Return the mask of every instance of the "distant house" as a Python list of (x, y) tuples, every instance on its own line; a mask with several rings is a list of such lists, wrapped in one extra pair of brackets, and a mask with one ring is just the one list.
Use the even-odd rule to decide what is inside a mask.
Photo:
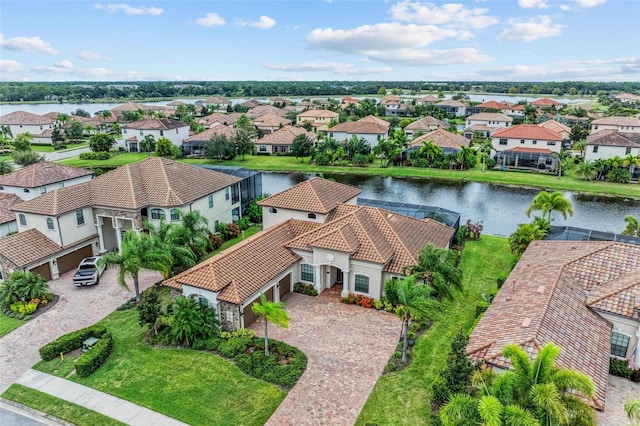
[(311, 123), (313, 127), (315, 132), (322, 131), (326, 131), (330, 122), (339, 118), (339, 114), (335, 112), (328, 110), (309, 110), (296, 115), (296, 124), (301, 125), (306, 122)]
[(193, 135), (183, 140), (181, 148), (184, 155), (203, 155), (205, 146), (215, 135), (224, 135), (230, 140), (235, 136), (235, 130), (231, 127), (220, 124)]
[(170, 113), (174, 110), (170, 107), (155, 106), (149, 105), (133, 102), (127, 102), (117, 106), (109, 110), (111, 112), (112, 116), (119, 120), (122, 116), (124, 112), (144, 111), (166, 111)]
[(375, 124), (384, 128), (388, 131), (390, 126), (390, 122), (386, 120), (381, 119), (372, 115), (368, 115), (356, 121), (358, 122), (363, 123), (370, 123)]
[(640, 132), (619, 132), (615, 130), (609, 129), (600, 131), (590, 134), (586, 139), (585, 160), (609, 159), (617, 156), (624, 157), (629, 154), (634, 155), (640, 155)]
[(15, 213), (10, 209), (15, 205), (24, 201), (14, 194), (0, 193), (0, 238), (6, 236), (11, 233), (15, 233), (18, 231)]
[(251, 99), (240, 103), (241, 106), (249, 108), (253, 108), (257, 106), (264, 105), (264, 103), (255, 99)]
[(174, 146), (180, 147), (183, 140), (189, 136), (189, 125), (180, 121), (162, 118), (163, 119), (153, 118), (149, 118), (138, 121), (124, 124), (122, 127), (122, 137), (125, 141), (125, 148), (131, 152), (141, 152), (140, 144), (146, 135), (152, 135), (157, 143), (159, 138), (164, 137), (170, 140)]
[(638, 95), (624, 92), (615, 95), (612, 97), (616, 100), (623, 103), (638, 102), (640, 102), (640, 96)]
[(466, 126), (463, 132), (464, 137), (471, 139), (475, 132), (480, 132), (483, 137), (489, 137), (491, 131), (493, 131), (499, 128), (506, 128), (510, 127), (513, 121), (513, 118), (501, 113), (487, 113), (484, 112), (468, 116), (466, 120)]
[(547, 98), (542, 98), (529, 103), (533, 106), (539, 109), (544, 108), (552, 108), (557, 110), (561, 109), (567, 105), (564, 103), (559, 102), (553, 99)]
[(442, 149), (444, 154), (455, 154), (459, 152), (463, 146), (468, 147), (470, 143), (468, 139), (461, 135), (455, 134), (441, 128), (439, 128), (428, 133), (422, 135), (414, 139), (411, 143), (410, 148), (406, 151), (419, 150), (427, 141), (433, 141), (435, 145)]
[(316, 142), (317, 136), (314, 132), (309, 132), (302, 128), (289, 125), (286, 125), (279, 129), (258, 139), (255, 144), (257, 153), (268, 153), (274, 155), (280, 153), (287, 153), (291, 152), (291, 144), (296, 137), (300, 135), (305, 135), (313, 142)]
[(348, 121), (348, 122), (341, 123), (328, 129), (327, 132), (328, 137), (332, 138), (338, 141), (343, 142), (354, 136), (358, 138), (363, 138), (369, 143), (372, 148), (376, 147), (381, 140), (387, 140), (387, 128), (371, 122)]
[(467, 114), (471, 115), (486, 112), (498, 112), (506, 115), (506, 111), (510, 109), (510, 106), (506, 104), (492, 100), (472, 106), (467, 107)]
[(440, 102), (440, 99), (436, 97), (431, 95), (428, 95), (423, 97), (415, 99), (415, 105), (435, 104), (436, 103)]
[(445, 130), (449, 128), (449, 124), (443, 121), (430, 116), (427, 116), (410, 124), (405, 127), (404, 130), (407, 135), (408, 139), (413, 139), (417, 132), (427, 133), (439, 129), (443, 129)]
[(360, 105), (360, 100), (349, 96), (342, 98), (340, 108), (345, 109), (349, 107), (356, 107)]
[(542, 127), (553, 131), (561, 134), (564, 140), (569, 140), (572, 132), (572, 129), (568, 126), (557, 121), (553, 120), (549, 120), (538, 125)]
[(504, 114), (509, 116), (513, 118), (524, 118), (525, 114), (525, 106), (523, 105), (511, 105), (506, 109), (502, 111)]
[(445, 111), (445, 113), (454, 115), (457, 117), (465, 117), (467, 114), (466, 110), (467, 110), (468, 105), (459, 101), (451, 99), (447, 99), (437, 103), (434, 105)]
[(229, 100), (219, 96), (214, 96), (203, 100), (194, 102), (197, 107), (208, 106), (217, 106), (216, 112), (227, 112), (228, 108), (232, 106), (232, 102)]
[(246, 114), (249, 118), (254, 119), (261, 116), (269, 114), (277, 115), (283, 117), (287, 116), (287, 111), (277, 107), (270, 105), (259, 105), (250, 109)]
[(10, 194), (14, 194), (23, 200), (29, 200), (56, 189), (71, 186), (90, 181), (93, 177), (93, 172), (87, 169), (66, 166), (51, 162), (39, 162), (24, 167), (7, 174), (0, 176), (0, 193)]
[(640, 132), (640, 119), (633, 117), (627, 117), (611, 116), (593, 120), (591, 123), (591, 131), (596, 132), (604, 130), (616, 130), (620, 132)]
[(46, 116), (42, 116), (24, 111), (15, 111), (0, 117), (0, 125), (8, 126), (14, 138), (20, 134), (28, 133), (34, 138), (34, 142), (41, 143), (52, 144), (51, 134), (54, 127), (55, 119)]
[(269, 113), (253, 119), (252, 123), (258, 130), (261, 134), (265, 134), (272, 133), (277, 130), (286, 125), (291, 124), (291, 120), (285, 118), (279, 115)]
[(188, 105), (184, 102), (176, 100), (167, 103), (167, 106), (172, 108), (175, 109), (180, 106), (184, 106)]
[(311, 109), (319, 109), (319, 105), (318, 105), (311, 101), (299, 101), (295, 106), (295, 110), (299, 112), (305, 111)]
[(198, 119), (197, 123), (205, 127), (206, 128), (210, 128), (219, 125), (223, 125), (231, 127), (234, 127), (237, 120), (243, 114), (237, 113), (221, 113), (217, 112)]

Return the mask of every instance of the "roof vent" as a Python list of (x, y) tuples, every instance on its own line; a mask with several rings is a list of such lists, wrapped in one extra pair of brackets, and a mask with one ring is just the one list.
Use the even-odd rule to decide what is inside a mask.
[(545, 288), (545, 286), (543, 285), (541, 285), (538, 287), (536, 292), (539, 294), (544, 294)]
[(531, 319), (530, 317), (526, 317), (523, 321), (521, 325), (521, 327), (526, 328), (530, 327)]

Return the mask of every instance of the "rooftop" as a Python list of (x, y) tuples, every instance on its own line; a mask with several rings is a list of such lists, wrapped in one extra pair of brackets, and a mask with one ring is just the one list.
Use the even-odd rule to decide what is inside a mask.
[(25, 188), (36, 188), (93, 174), (90, 170), (66, 166), (51, 162), (39, 162), (21, 168), (5, 175), (0, 176), (0, 186), (9, 186)]
[(0, 238), (0, 253), (10, 261), (21, 268), (25, 267), (41, 259), (51, 256), (60, 251), (61, 247), (57, 245), (50, 239), (36, 229), (33, 228), (28, 230)]
[(148, 130), (168, 130), (180, 128), (184, 127), (188, 127), (189, 125), (180, 121), (176, 120), (169, 119), (163, 118), (147, 118), (139, 121), (128, 123), (123, 125), (123, 128), (131, 129)]
[(15, 213), (11, 209), (12, 207), (23, 201), (18, 196), (14, 194), (0, 193), (0, 224), (15, 221), (16, 219)]
[(563, 137), (559, 133), (534, 124), (521, 124), (514, 126), (498, 130), (491, 134), (491, 138), (505, 138), (520, 139), (543, 140), (562, 141)]
[(463, 146), (469, 146), (470, 140), (461, 135), (455, 134), (441, 128), (439, 128), (428, 133), (422, 135), (410, 142), (412, 147), (420, 147), (425, 142), (432, 140), (439, 148), (448, 148), (459, 149)]
[(0, 125), (49, 125), (53, 124), (55, 120), (51, 118), (44, 116), (39, 115), (24, 111), (15, 111), (5, 115), (0, 116)]

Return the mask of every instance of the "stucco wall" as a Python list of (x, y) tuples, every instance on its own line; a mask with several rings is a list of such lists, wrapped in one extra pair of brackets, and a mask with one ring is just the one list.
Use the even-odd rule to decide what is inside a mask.
[[(524, 139), (524, 143), (521, 143), (521, 139), (515, 139), (507, 138), (507, 145), (500, 145), (500, 139), (506, 139), (504, 138), (492, 137), (492, 141), (493, 149), (498, 152), (518, 147), (525, 148), (547, 149), (553, 152), (560, 152), (562, 144), (560, 141), (537, 140), (535, 145), (534, 140), (530, 139)], [(553, 145), (549, 145), (550, 142)]]
[(267, 229), (273, 226), (277, 225), (290, 219), (294, 219), (308, 221), (318, 223), (323, 223), (326, 219), (326, 215), (316, 213), (316, 219), (309, 219), (307, 215), (311, 212), (305, 212), (280, 208), (277, 208), (277, 213), (269, 213), (269, 207), (263, 205), (263, 228)]
[[(609, 159), (618, 156), (622, 158), (626, 156), (626, 147), (610, 146), (601, 145), (587, 145), (585, 152), (585, 160)], [(636, 155), (640, 155), (640, 148), (631, 148), (631, 154)], [(597, 152), (593, 153), (595, 146), (597, 146)]]
[(49, 124), (37, 125), (9, 125), (11, 132), (11, 134), (15, 137), (20, 134), (29, 133), (33, 136), (41, 134), (44, 130), (49, 129), (53, 129), (53, 122)]
[[(37, 197), (47, 192), (50, 192), (58, 188), (71, 186), (77, 184), (86, 182), (92, 179), (92, 175), (85, 176), (54, 183), (40, 187), (32, 188), (17, 187), (4, 185), (2, 190), (0, 192), (14, 194), (26, 201)], [(26, 188), (29, 192), (25, 192)]]
[(126, 140), (135, 136), (138, 140), (138, 144), (143, 140), (146, 135), (152, 135), (157, 143), (159, 138), (164, 137), (170, 140), (174, 146), (180, 147), (183, 140), (189, 137), (189, 126), (184, 126), (176, 129), (162, 130), (150, 130), (128, 129), (122, 128), (122, 139)]
[(239, 306), (234, 304), (229, 303), (224, 301), (220, 301), (218, 305), (218, 309), (220, 313), (220, 326), (222, 330), (227, 331), (232, 331), (240, 328), (240, 315)]
[(18, 232), (17, 221), (13, 221), (8, 222), (1, 224), (0, 225), (0, 238), (5, 236), (11, 233)]
[[(630, 339), (627, 351), (626, 358), (630, 358), (632, 350), (637, 343), (638, 345), (638, 334), (640, 331), (640, 322), (628, 318), (624, 318), (619, 316), (606, 313), (598, 312), (598, 313), (613, 324), (612, 332), (619, 332), (630, 336)], [(636, 359), (639, 367), (640, 367), (640, 355), (636, 355)]]

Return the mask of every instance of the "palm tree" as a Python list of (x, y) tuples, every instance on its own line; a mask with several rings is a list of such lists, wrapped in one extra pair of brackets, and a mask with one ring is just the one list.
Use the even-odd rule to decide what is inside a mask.
[(586, 141), (584, 140), (579, 140), (573, 144), (572, 149), (575, 150), (579, 151), (582, 158), (583, 157), (584, 159), (586, 148)]
[(531, 212), (534, 211), (540, 210), (544, 216), (546, 215), (548, 220), (552, 222), (552, 212), (556, 211), (560, 212), (566, 221), (568, 215), (573, 215), (573, 210), (571, 202), (566, 198), (565, 198), (561, 192), (557, 191), (550, 193), (544, 190), (539, 192), (533, 200), (532, 203), (526, 211), (527, 216), (530, 216)]
[(118, 281), (121, 286), (128, 289), (125, 279), (127, 275), (131, 276), (133, 280), (136, 297), (136, 301), (140, 301), (139, 280), (139, 273), (141, 269), (149, 269), (159, 271), (165, 278), (168, 277), (170, 270), (174, 262), (173, 257), (160, 240), (151, 235), (128, 230), (125, 234), (122, 240), (121, 254), (113, 253), (108, 253), (103, 256), (102, 260), (107, 266), (112, 265), (120, 265)]
[(269, 357), (268, 336), (268, 323), (271, 322), (277, 326), (283, 328), (288, 328), (290, 320), (288, 313), (287, 313), (285, 304), (281, 302), (277, 302), (267, 301), (264, 293), (260, 293), (260, 303), (252, 303), (252, 309), (253, 313), (260, 317), (264, 318), (265, 327), (264, 331), (265, 349), (265, 355)]
[(71, 118), (70, 115), (63, 113), (61, 113), (57, 115), (56, 120), (58, 122), (58, 126), (60, 127), (64, 127), (65, 124), (70, 121)]
[(437, 301), (431, 297), (432, 289), (426, 285), (416, 283), (414, 276), (409, 276), (399, 281), (397, 289), (398, 305), (396, 308), (396, 314), (402, 321), (402, 336), (403, 340), (402, 359), (403, 364), (407, 362), (407, 357), (406, 355), (408, 343), (407, 334), (411, 319), (422, 318), (427, 318), (431, 317), (437, 306)]
[(565, 149), (561, 147), (560, 151), (556, 153), (555, 151), (551, 154), (552, 156), (557, 158), (558, 160), (558, 178), (561, 178), (563, 168), (564, 168), (568, 167), (569, 161), (572, 157), (571, 152), (566, 150)]
[(452, 297), (452, 287), (462, 289), (462, 271), (454, 265), (454, 259), (455, 253), (451, 250), (439, 248), (430, 243), (420, 251), (417, 264), (405, 267), (405, 274), (415, 275), (421, 278), (427, 284), (435, 290), (435, 295), (440, 298), (441, 296)]
[(441, 154), (442, 152), (441, 148), (437, 146), (433, 140), (429, 140), (427, 141), (423, 141), (423, 145), (420, 149), (420, 154), (425, 156), (425, 157), (429, 162), (433, 162), (437, 156)]
[(576, 391), (588, 397), (593, 396), (595, 389), (593, 382), (588, 376), (575, 371), (559, 368), (556, 363), (561, 347), (549, 342), (539, 352), (533, 362), (526, 351), (514, 344), (508, 345), (504, 348), (502, 354), (511, 361), (512, 369), (499, 376), (492, 373), (481, 373), (475, 376), (475, 385), (479, 388), (478, 396), (474, 397), (464, 394), (456, 394), (440, 411), (441, 420), (445, 426), (466, 424), (503, 425), (515, 426), (520, 425), (597, 425), (593, 409), (585, 402), (571, 393)]
[(140, 144), (140, 148), (150, 156), (150, 153), (155, 150), (155, 139), (153, 135), (149, 134), (146, 134)]
[(640, 220), (632, 215), (626, 215), (624, 220), (627, 224), (625, 229), (620, 233), (623, 235), (640, 237)]
[(523, 254), (526, 249), (533, 240), (541, 240), (548, 232), (535, 223), (525, 223), (519, 225), (516, 231), (509, 236), (509, 243), (511, 252), (519, 256)]
[(640, 399), (636, 399), (634, 400), (630, 400), (625, 402), (624, 406), (625, 412), (627, 416), (630, 420), (634, 421), (636, 425), (640, 425)]
[(202, 256), (207, 250), (211, 248), (211, 244), (210, 240), (211, 232), (208, 226), (208, 222), (207, 218), (201, 215), (199, 211), (195, 210), (181, 216), (182, 224), (175, 228), (175, 236), (178, 243), (191, 249), (196, 256)]
[(622, 165), (626, 167), (627, 165), (629, 168), (629, 172), (632, 176), (633, 175), (635, 167), (635, 166), (640, 165), (640, 155), (638, 156), (632, 155), (634, 154), (629, 153), (623, 158)]
[(577, 165), (575, 172), (575, 176), (583, 179), (586, 181), (588, 181), (594, 177), (598, 170), (598, 165), (592, 160), (584, 160), (583, 162)]
[(624, 159), (616, 155), (616, 156), (613, 157), (607, 160), (606, 161), (608, 166), (612, 168), (617, 168), (623, 166), (624, 160)]
[(472, 148), (464, 146), (460, 146), (460, 150), (457, 154), (457, 160), (460, 164), (460, 170), (464, 170), (465, 166), (475, 154), (475, 152)]
[(487, 138), (481, 138), (477, 139), (475, 143), (480, 154), (482, 158), (482, 171), (485, 172), (486, 159), (490, 154), (493, 147), (491, 140)]

